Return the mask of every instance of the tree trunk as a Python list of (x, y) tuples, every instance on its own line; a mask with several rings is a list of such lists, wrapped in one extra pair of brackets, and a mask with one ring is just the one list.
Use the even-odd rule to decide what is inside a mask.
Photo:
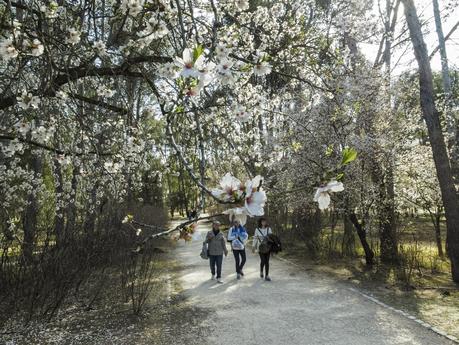
[(90, 199), (88, 203), (88, 209), (86, 213), (84, 225), (85, 233), (86, 231), (86, 236), (90, 237), (94, 234), (95, 230), (96, 221), (97, 215), (97, 200), (98, 182), (96, 182), (93, 186), (90, 193)]
[[(398, 244), (396, 234), (396, 230), (395, 194), (394, 172), (395, 166), (395, 150), (386, 154), (388, 163), (386, 169), (385, 178), (381, 178), (380, 193), (382, 205), (380, 207), (380, 231), (381, 253), (381, 261), (389, 263), (398, 263)], [(394, 9), (392, 7), (392, 1), (386, 0), (385, 40), (385, 48), (383, 62), (385, 66), (385, 78), (386, 100), (386, 106), (391, 118), (394, 116), (393, 111), (391, 93), (391, 70), (392, 72), (391, 60), (393, 32), (395, 26), (399, 3), (398, 1)], [(391, 23), (391, 15), (393, 11), (394, 19)]]
[(456, 135), (455, 119), (453, 115), (450, 110), (451, 110), (450, 106), (452, 94), (452, 86), (449, 71), (448, 61), (446, 49), (445, 40), (442, 27), (441, 18), (438, 0), (432, 0), (433, 4), (435, 22), (438, 39), (440, 55), (441, 57), (442, 79), (443, 87), (444, 92), (446, 101), (446, 117), (448, 136), (448, 143), (450, 148), (454, 142)]
[(352, 213), (349, 215), (349, 219), (354, 226), (356, 230), (360, 240), (365, 253), (365, 258), (367, 267), (368, 266), (372, 266), (374, 262), (373, 263), (374, 258), (374, 254), (366, 239), (366, 234), (365, 230), (360, 222), (359, 222), (355, 213)]
[(71, 187), (72, 199), (66, 209), (66, 216), (67, 220), (65, 232), (65, 240), (67, 240), (75, 235), (75, 231), (77, 215), (76, 203), (77, 187), (78, 182), (77, 177), (79, 170), (77, 167), (73, 167), (72, 174)]
[(372, 179), (378, 189), (378, 195), (377, 216), (379, 224), (379, 236), (381, 252), (380, 253), (380, 257), (382, 262), (390, 264), (398, 263), (398, 245), (396, 235), (395, 205), (394, 196), (393, 178), (391, 168), (389, 167), (385, 177), (380, 163), (374, 158), (371, 173)]
[(440, 10), (438, 0), (433, 0), (433, 9), (438, 40), (438, 46), (441, 59), (442, 81), (445, 100), (445, 114), (448, 134), (447, 143), (449, 149), (451, 166), (452, 168), (453, 177), (458, 184), (459, 179), (459, 140), (457, 122), (452, 111), (454, 107), (454, 101), (447, 54), (444, 35), (442, 26)]
[(385, 188), (384, 193), (384, 197), (380, 215), (380, 226), (381, 234), (380, 232), (381, 246), (381, 261), (389, 263), (398, 263), (398, 251), (397, 228), (395, 205), (394, 169), (393, 158), (389, 157), (391, 161), (387, 167), (386, 180), (380, 188)]
[(445, 211), (447, 230), (447, 237), (448, 255), (451, 261), (452, 280), (459, 283), (459, 201), (454, 184), (452, 172), (442, 131), (441, 130), (439, 115), (435, 106), (433, 85), (431, 68), (426, 46), (424, 41), (420, 23), (413, 0), (403, 0), (405, 8), (405, 15), (410, 33), (410, 37), (413, 45), (415, 56), (419, 66), (420, 102), (423, 116), (427, 125), (430, 142), (432, 148), (435, 165)]
[[(54, 233), (56, 238), (56, 242), (57, 246), (61, 246), (64, 241), (65, 236), (64, 232), (65, 228), (64, 209), (60, 208), (56, 211), (54, 229)], [(55, 185), (56, 201), (57, 206), (63, 195), (63, 182), (62, 167), (58, 160), (55, 158), (54, 163), (55, 168), (54, 173), (56, 177)]]
[(435, 234), (436, 242), (438, 250), (438, 255), (443, 258), (444, 256), (441, 238), (441, 214), (437, 213), (435, 216)]
[(343, 256), (352, 257), (356, 255), (355, 244), (355, 236), (352, 223), (349, 218), (349, 214), (351, 213), (351, 209), (348, 198), (346, 196), (345, 205), (345, 211), (343, 219), (344, 230), (342, 242), (342, 252)]
[[(37, 229), (37, 219), (39, 207), (38, 201), (38, 197), (35, 190), (30, 192), (28, 199), (28, 203), (25, 210), (23, 225), (23, 230), (24, 234), (22, 246), (22, 253), (25, 261), (29, 263), (32, 262), (33, 256), (33, 252), (35, 240)], [(31, 169), (34, 173), (34, 178), (37, 178), (42, 172), (42, 161), (41, 157), (34, 154), (30, 152), (30, 165)]]
[(312, 215), (309, 211), (306, 215), (301, 215), (300, 226), (304, 226), (304, 229), (301, 230), (304, 235), (305, 243), (309, 254), (311, 258), (317, 258), (320, 251), (320, 244), (319, 237), (322, 227), (321, 213), (318, 208)]

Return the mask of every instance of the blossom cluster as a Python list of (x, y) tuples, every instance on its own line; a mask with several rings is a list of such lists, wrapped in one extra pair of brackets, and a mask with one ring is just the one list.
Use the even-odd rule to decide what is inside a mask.
[(267, 200), (266, 193), (261, 189), (263, 178), (259, 175), (243, 184), (241, 181), (229, 173), (227, 173), (220, 181), (220, 188), (216, 188), (212, 190), (212, 195), (225, 203), (241, 204), (240, 206), (229, 209), (223, 212), (229, 215), (230, 220), (239, 220), (242, 225), (246, 224), (247, 217), (262, 216), (264, 215), (264, 206)]

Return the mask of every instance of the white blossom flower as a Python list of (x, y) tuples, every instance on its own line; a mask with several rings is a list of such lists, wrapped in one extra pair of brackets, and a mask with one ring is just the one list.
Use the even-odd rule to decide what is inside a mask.
[(234, 83), (235, 79), (231, 69), (234, 64), (234, 62), (233, 61), (228, 59), (229, 58), (222, 58), (216, 68), (216, 75), (218, 79), (221, 83), (223, 85), (229, 85)]
[(54, 1), (52, 1), (48, 4), (50, 5), (42, 5), (39, 7), (40, 11), (40, 12), (44, 13), (45, 17), (50, 19), (58, 17), (57, 16), (59, 5)]
[(202, 65), (199, 70), (200, 74), (199, 79), (199, 83), (202, 88), (208, 85), (214, 78), (214, 72), (216, 65), (212, 62), (210, 62), (206, 65)]
[(116, 92), (108, 88), (103, 85), (102, 85), (98, 87), (96, 91), (99, 96), (101, 97), (112, 98), (115, 93)]
[(183, 52), (182, 58), (176, 56), (176, 61), (177, 65), (181, 70), (180, 75), (186, 78), (189, 77), (199, 78), (201, 74), (200, 70), (204, 69), (204, 56), (202, 53), (194, 62), (193, 50), (189, 48), (185, 48)]
[(15, 129), (22, 135), (24, 136), (30, 131), (31, 127), (31, 126), (29, 123), (22, 121), (14, 125)]
[(149, 107), (144, 109), (143, 109), (142, 113), (144, 117), (150, 118), (154, 116), (155, 112), (153, 108)]
[(260, 189), (263, 179), (260, 175), (257, 176), (251, 180), (247, 181), (243, 187), (241, 184), (242, 183), (228, 172), (219, 183), (223, 189), (216, 189), (211, 192), (218, 197), (225, 201), (233, 201), (237, 202), (244, 195), (244, 206), (232, 208), (222, 212), (229, 215), (230, 221), (235, 220), (239, 220), (243, 225), (246, 223), (247, 217), (260, 216), (264, 215), (264, 206), (267, 199), (266, 197), (266, 193)]
[(272, 68), (270, 64), (265, 61), (260, 62), (256, 63), (253, 69), (253, 73), (257, 76), (261, 76), (266, 75), (271, 73)]
[(165, 63), (158, 66), (158, 74), (162, 77), (170, 79), (175, 79), (179, 76), (180, 72), (178, 68), (177, 64), (176, 64), (172, 62), (168, 62), (170, 63)]
[(199, 83), (200, 84), (198, 84), (194, 86), (187, 87), (185, 91), (185, 95), (188, 96), (193, 97), (199, 95), (199, 94), (202, 89), (203, 85)]
[(20, 29), (21, 27), (21, 22), (20, 22), (16, 19), (14, 19), (13, 22), (13, 27), (16, 29)]
[(104, 42), (100, 40), (93, 42), (93, 47), (98, 55), (101, 56), (105, 56), (106, 54), (106, 46)]
[(37, 96), (33, 96), (32, 93), (28, 93), (25, 89), (20, 96), (16, 98), (18, 102), (19, 107), (23, 109), (34, 108), (34, 109), (38, 108), (39, 104), (40, 104), (40, 100)]
[(137, 229), (136, 230), (136, 236), (139, 236), (141, 234), (142, 230), (139, 228)]
[(225, 201), (229, 201), (238, 199), (242, 196), (241, 184), (240, 180), (235, 177), (230, 174), (232, 173), (226, 173), (220, 181), (220, 185), (222, 189), (213, 189), (212, 194), (216, 197), (221, 199)]
[(243, 105), (238, 104), (233, 107), (233, 111), (237, 120), (243, 123), (249, 121), (251, 117), (251, 115), (246, 109)]
[(128, 9), (130, 15), (134, 16), (135, 17), (136, 16), (142, 11), (144, 3), (144, 0), (123, 0), (122, 5), (121, 3), (121, 8), (125, 13)]
[(246, 198), (245, 204), (245, 208), (247, 209), (249, 215), (254, 216), (263, 216), (264, 214), (264, 206), (266, 202), (267, 199), (266, 194), (264, 191), (256, 191), (258, 192), (253, 192), (250, 196)]
[(72, 162), (70, 157), (65, 155), (58, 155), (57, 158), (57, 160), (61, 165), (66, 166), (70, 165)]
[(13, 39), (11, 38), (4, 38), (0, 40), (0, 57), (4, 60), (9, 61), (9, 60), (17, 57), (19, 53), (17, 49), (15, 47), (13, 43)]
[(243, 11), (250, 9), (249, 8), (249, 0), (235, 0), (235, 5), (238, 10)]
[(267, 199), (265, 191), (259, 190), (264, 179), (259, 175), (254, 178), (246, 182), (245, 189), (245, 208), (247, 209), (247, 213), (252, 216), (260, 216), (264, 215), (264, 206)]
[(16, 139), (9, 141), (10, 142), (6, 145), (2, 145), (1, 147), (3, 152), (6, 157), (11, 157), (15, 155), (17, 153), (19, 153), (23, 151), (24, 147), (23, 143), (21, 142), (16, 138)]
[(222, 44), (218, 44), (215, 49), (216, 56), (221, 59), (226, 58), (229, 56), (230, 52), (230, 50), (226, 45)]
[(46, 142), (51, 139), (54, 133), (54, 127), (46, 128), (43, 126), (39, 126), (35, 128), (34, 128), (31, 133), (34, 140), (41, 142)]
[(68, 94), (65, 92), (61, 90), (60, 90), (56, 92), (56, 97), (61, 98), (59, 99), (66, 100), (68, 98)]
[(110, 162), (110, 161), (104, 163), (104, 168), (110, 173), (116, 173), (120, 171), (123, 165), (122, 163), (114, 162)]
[(340, 192), (344, 190), (344, 186), (342, 182), (339, 182), (335, 180), (331, 180), (327, 185), (319, 187), (316, 191), (314, 197), (314, 201), (319, 203), (319, 207), (322, 211), (323, 210), (328, 208), (331, 200), (330, 194), (336, 192)]
[(163, 20), (152, 17), (146, 24), (146, 28), (143, 30), (138, 32), (137, 35), (143, 39), (146, 45), (150, 44), (154, 39), (158, 39), (163, 37), (167, 35), (169, 31), (166, 25)]
[(74, 45), (80, 42), (81, 38), (81, 32), (76, 29), (72, 27), (68, 29), (68, 37), (65, 42), (69, 44)]
[(44, 47), (42, 43), (37, 39), (33, 39), (32, 43), (29, 43), (29, 45), (31, 49), (31, 55), (37, 57), (43, 54), (44, 50)]

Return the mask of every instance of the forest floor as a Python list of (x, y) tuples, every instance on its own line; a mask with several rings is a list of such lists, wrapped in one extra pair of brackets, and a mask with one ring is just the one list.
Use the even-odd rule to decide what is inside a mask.
[(89, 309), (82, 302), (81, 295), (79, 300), (70, 299), (51, 321), (39, 320), (31, 322), (26, 326), (18, 320), (11, 320), (0, 328), (0, 345), (110, 345), (152, 345), (175, 344), (175, 340), (178, 336), (185, 341), (189, 335), (193, 337), (202, 330), (199, 316), (203, 311), (186, 302), (184, 296), (180, 294), (181, 289), (179, 281), (182, 272), (181, 265), (173, 258), (173, 242), (165, 240), (160, 243), (160, 249), (165, 252), (158, 256), (155, 262), (156, 278), (149, 298), (140, 316), (134, 316), (131, 303), (119, 304), (120, 298), (117, 287), (120, 278), (107, 274), (107, 284), (111, 285)]

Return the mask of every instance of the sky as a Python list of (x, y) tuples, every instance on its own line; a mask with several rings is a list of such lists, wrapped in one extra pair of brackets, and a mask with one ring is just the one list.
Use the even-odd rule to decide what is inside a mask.
[[(433, 15), (433, 6), (431, 0), (414, 0), (418, 14), (423, 22), (425, 21), (426, 25), (424, 29), (424, 37), (429, 53), (438, 45), (438, 39), (435, 27), (435, 23)], [(408, 70), (416, 69), (417, 67), (412, 47), (410, 41), (408, 46), (406, 43), (399, 48), (394, 50), (391, 61), (395, 64), (393, 72), (396, 75)], [(454, 25), (459, 21), (459, 6), (450, 8), (445, 12), (445, 8), (450, 4), (456, 2), (453, 0), (438, 0), (442, 16), (448, 13), (447, 17), (443, 19), (443, 30), (445, 37)], [(447, 54), (450, 68), (454, 68), (459, 69), (459, 27), (446, 43)], [(378, 49), (377, 45), (366, 44), (361, 46), (362, 51), (369, 57), (371, 61), (374, 61)], [(441, 71), (441, 64), (440, 55), (438, 51), (431, 61), (431, 66), (434, 71)], [(399, 17), (395, 37), (403, 29), (404, 21), (403, 5), (399, 10)], [(375, 13), (378, 13), (376, 3), (375, 5)], [(384, 0), (378, 0), (385, 2)]]

